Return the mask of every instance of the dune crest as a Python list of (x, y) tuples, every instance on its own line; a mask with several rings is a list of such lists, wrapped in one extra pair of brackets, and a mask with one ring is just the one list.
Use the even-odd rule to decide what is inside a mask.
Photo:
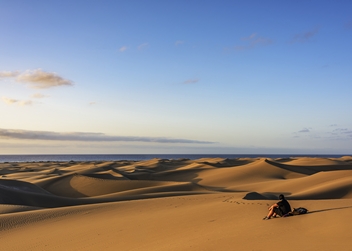
[[(204, 158), (195, 160), (183, 159), (155, 159), (140, 161), (16, 163), (0, 163), (0, 234), (3, 238), (3, 247), (7, 250), (45, 250), (49, 245), (51, 250), (101, 250), (233, 250), (235, 245), (237, 250), (270, 250), (276, 247), (270, 240), (273, 236), (268, 233), (285, 228), (285, 232), (280, 238), (290, 245), (286, 250), (295, 250), (305, 248), (309, 250), (348, 250), (351, 244), (348, 235), (352, 230), (352, 157), (347, 156), (340, 158), (329, 159), (323, 158), (290, 158), (280, 159), (258, 158), (225, 159), (221, 158)], [(276, 219), (263, 224), (262, 218), (267, 212), (268, 206), (275, 202), (279, 194), (284, 194), (293, 207), (303, 206), (308, 208), (310, 213), (304, 216), (280, 221)], [(305, 227), (299, 234), (295, 231), (306, 225), (320, 227), (313, 230)], [(338, 245), (329, 243), (331, 235), (339, 241)], [(334, 229), (333, 234), (328, 229)], [(248, 240), (255, 238), (256, 242)]]
[(263, 158), (253, 159), (236, 159), (206, 158), (194, 160), (181, 159), (177, 160), (154, 159), (143, 161), (90, 162), (49, 163), (0, 163), (2, 177), (0, 181), (1, 196), (0, 200), (5, 203), (28, 206), (44, 206), (33, 203), (28, 203), (26, 199), (12, 199), (31, 196), (35, 198), (44, 196), (50, 201), (56, 201), (55, 205), (77, 205), (101, 202), (106, 202), (106, 197), (112, 198), (114, 193), (118, 201), (124, 200), (123, 196), (134, 195), (136, 200), (140, 196), (155, 193), (159, 194), (171, 192), (180, 192), (184, 194), (229, 192), (252, 193), (260, 194), (260, 196), (248, 196), (252, 199), (257, 197), (270, 199), (280, 193), (286, 193), (290, 199), (333, 199), (352, 198), (352, 169), (352, 162), (349, 156), (337, 159), (309, 158), (270, 159)]

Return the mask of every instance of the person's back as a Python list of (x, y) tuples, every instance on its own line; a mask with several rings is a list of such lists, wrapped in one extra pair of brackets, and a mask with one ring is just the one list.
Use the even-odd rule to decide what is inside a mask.
[(274, 204), (268, 208), (269, 212), (267, 216), (263, 218), (263, 220), (267, 220), (271, 218), (272, 216), (275, 217), (278, 215), (282, 217), (291, 212), (291, 207), (287, 200), (285, 199), (284, 195), (280, 194), (279, 197), (280, 201)]
[(283, 215), (287, 214), (287, 213), (291, 212), (291, 207), (287, 200), (284, 197), (277, 203)]

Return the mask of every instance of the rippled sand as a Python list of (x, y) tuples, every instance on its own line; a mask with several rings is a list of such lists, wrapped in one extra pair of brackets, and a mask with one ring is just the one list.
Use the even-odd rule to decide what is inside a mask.
[[(350, 250), (352, 243), (350, 236), (352, 229), (352, 157), (347, 156), (340, 158), (287, 158), (283, 159), (247, 158), (234, 159), (208, 158), (194, 160), (182, 159), (171, 160), (165, 159), (154, 159), (146, 161), (12, 163), (0, 163), (0, 236), (3, 250), (186, 250), (269, 250), (285, 245), (287, 250)], [(281, 193), (286, 195), (292, 207), (307, 207), (309, 214), (284, 218), (278, 218), (267, 221), (261, 220), (267, 213), (268, 206), (275, 202)]]

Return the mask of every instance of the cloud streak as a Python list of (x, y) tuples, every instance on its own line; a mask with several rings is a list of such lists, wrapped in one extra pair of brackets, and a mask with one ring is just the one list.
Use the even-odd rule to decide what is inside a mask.
[(73, 82), (64, 78), (60, 76), (55, 73), (43, 71), (42, 69), (37, 69), (33, 70), (28, 70), (21, 73), (22, 72), (16, 71), (4, 71), (0, 72), (0, 78), (12, 78), (17, 82), (26, 84), (30, 87), (28, 88), (39, 89), (43, 89), (61, 86), (72, 86)]
[(0, 78), (7, 78), (16, 77), (21, 73), (18, 71), (3, 71), (1, 72), (0, 73)]
[(199, 79), (189, 79), (185, 81), (184, 80), (183, 84), (193, 84), (199, 82)]
[(309, 133), (310, 131), (310, 129), (309, 128), (305, 128), (297, 132), (300, 133)]
[(350, 140), (352, 137), (352, 130), (348, 128), (338, 127), (337, 129), (338, 124), (331, 124), (331, 125), (318, 129), (314, 129), (310, 127), (306, 127), (300, 130), (293, 133), (293, 137), (296, 138), (308, 138), (312, 139), (331, 140)]
[(175, 42), (175, 46), (178, 46), (184, 44), (184, 41), (180, 40), (178, 40)]
[(146, 49), (149, 45), (148, 43), (142, 43), (144, 44), (140, 44), (137, 48), (138, 50), (142, 50)]
[(244, 41), (250, 40), (254, 39), (257, 35), (257, 33), (254, 33), (249, 36), (247, 37), (242, 37), (241, 40)]
[(237, 45), (232, 48), (236, 51), (241, 51), (248, 50), (261, 46), (266, 46), (272, 44), (273, 42), (271, 39), (259, 36), (258, 35), (257, 33), (254, 33), (249, 36), (240, 38), (242, 39), (240, 40), (245, 42), (244, 43), (243, 45)]
[(72, 132), (61, 132), (39, 131), (22, 130), (12, 129), (0, 129), (0, 138), (12, 139), (27, 140), (37, 140), (60, 141), (74, 141), (97, 142), (136, 142), (159, 143), (175, 143), (198, 144), (210, 144), (215, 142), (203, 141), (192, 140), (186, 139), (176, 139), (160, 137), (149, 137), (127, 136), (112, 136), (101, 133)]
[(290, 42), (291, 43), (303, 43), (307, 42), (314, 36), (319, 32), (319, 28), (316, 28), (313, 30), (298, 34), (296, 34)]
[(5, 103), (10, 105), (15, 104), (19, 102), (19, 100), (15, 99), (8, 98), (6, 97), (2, 97), (2, 101)]
[(37, 99), (45, 98), (49, 96), (40, 93), (36, 93), (31, 96), (31, 97)]
[(8, 105), (12, 105), (27, 106), (33, 105), (33, 101), (29, 100), (20, 100), (8, 98), (6, 97), (1, 97), (2, 101)]
[(123, 52), (127, 50), (129, 48), (127, 46), (123, 46), (118, 50), (121, 52)]

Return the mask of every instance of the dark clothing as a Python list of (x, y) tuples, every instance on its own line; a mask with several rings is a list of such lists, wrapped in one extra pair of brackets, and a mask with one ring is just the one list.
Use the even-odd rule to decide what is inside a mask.
[(291, 212), (291, 207), (287, 200), (284, 199), (278, 202), (277, 203), (278, 207), (276, 208), (274, 208), (274, 212), (278, 214), (280, 216), (286, 215), (287, 213)]
[(284, 215), (280, 208), (276, 207), (273, 209), (274, 213), (275, 213), (281, 217)]

